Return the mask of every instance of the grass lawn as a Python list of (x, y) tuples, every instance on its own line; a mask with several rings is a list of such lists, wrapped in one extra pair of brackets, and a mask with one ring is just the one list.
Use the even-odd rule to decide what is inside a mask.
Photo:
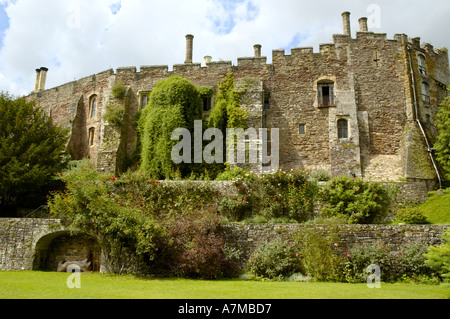
[(193, 280), (173, 278), (167, 279), (141, 278), (129, 275), (121, 276), (109, 274), (91, 273), (80, 273), (81, 288), (68, 288), (66, 283), (69, 273), (30, 271), (12, 272), (0, 271), (0, 299), (148, 299), (445, 299), (450, 298), (450, 285), (440, 285), (404, 284), (403, 283), (389, 284), (381, 283), (381, 289), (369, 289), (366, 284), (323, 283), (313, 282), (285, 282), (229, 280), (214, 281)]
[(423, 210), (424, 214), (429, 222), (433, 224), (444, 225), (450, 225), (450, 187), (445, 193), (437, 195), (435, 193), (437, 192), (430, 192), (430, 196), (425, 203), (419, 206)]

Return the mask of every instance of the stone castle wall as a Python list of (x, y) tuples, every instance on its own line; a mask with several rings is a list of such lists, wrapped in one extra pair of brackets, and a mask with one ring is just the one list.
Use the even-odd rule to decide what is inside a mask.
[[(71, 129), (71, 139), (69, 147), (75, 159), (89, 157), (99, 169), (112, 172), (120, 170), (121, 163), (126, 155), (131, 156), (136, 146), (136, 133), (132, 127), (132, 118), (142, 108), (141, 95), (150, 93), (158, 82), (173, 75), (185, 77), (197, 86), (208, 86), (217, 90), (217, 86), (226, 76), (228, 72), (233, 72), (239, 86), (246, 82), (257, 83), (246, 97), (245, 107), (250, 113), (249, 127), (279, 128), (280, 132), (280, 167), (284, 170), (325, 168), (334, 175), (353, 174), (373, 180), (389, 179), (396, 180), (420, 178), (432, 180), (436, 178), (427, 150), (427, 146), (415, 119), (420, 120), (431, 141), (435, 135), (434, 117), (440, 102), (447, 94), (445, 88), (450, 82), (448, 55), (445, 51), (437, 50), (428, 44), (421, 45), (418, 38), (411, 39), (402, 34), (395, 35), (393, 39), (387, 39), (386, 34), (358, 31), (355, 38), (346, 33), (333, 35), (333, 43), (321, 44), (318, 53), (313, 52), (313, 48), (292, 48), (289, 55), (283, 50), (272, 50), (272, 64), (255, 49), (255, 56), (238, 58), (236, 66), (230, 61), (215, 61), (194, 64), (189, 58), (184, 64), (175, 64), (170, 72), (168, 66), (149, 66), (117, 68), (115, 72), (111, 69), (58, 87), (33, 93), (28, 98), (33, 99), (51, 115), (55, 122)], [(126, 99), (120, 103), (124, 103), (128, 120), (125, 132), (119, 132), (103, 119), (106, 105), (117, 101), (111, 94), (113, 83), (121, 81), (127, 89)], [(318, 87), (323, 81), (334, 84), (334, 106), (320, 106)], [(348, 121), (348, 138), (338, 138), (337, 121), (343, 119)], [(93, 96), (97, 96), (97, 110), (94, 117), (89, 116), (90, 102)], [(422, 87), (425, 81), (429, 88), (429, 103), (424, 103)], [(426, 58), (426, 73), (421, 71), (418, 60), (419, 54)], [(299, 132), (299, 125), (304, 125), (304, 135)], [(94, 132), (94, 140), (89, 140), (90, 132)], [(192, 50), (192, 42), (186, 49)]]

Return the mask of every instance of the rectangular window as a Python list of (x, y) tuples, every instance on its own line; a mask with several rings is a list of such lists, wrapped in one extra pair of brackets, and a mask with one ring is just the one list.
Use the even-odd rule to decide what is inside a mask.
[(338, 129), (338, 139), (344, 139), (348, 138), (348, 121), (344, 119), (339, 119), (337, 123)]
[(203, 99), (203, 111), (207, 111), (211, 110), (212, 102), (212, 98), (210, 97), (205, 97), (201, 98)]
[(306, 133), (306, 128), (305, 124), (299, 124), (299, 134), (301, 135), (305, 135)]
[(319, 84), (318, 85), (318, 96), (319, 106), (322, 107), (335, 106), (334, 91), (334, 85), (330, 83), (321, 83)]
[(93, 146), (94, 144), (94, 138), (95, 128), (90, 128), (89, 131), (89, 146)]
[(264, 109), (270, 109), (270, 94), (268, 93), (264, 93)]

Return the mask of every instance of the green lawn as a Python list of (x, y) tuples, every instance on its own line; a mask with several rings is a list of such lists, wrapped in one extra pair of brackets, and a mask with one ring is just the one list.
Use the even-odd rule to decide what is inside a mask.
[(429, 197), (426, 202), (421, 205), (420, 206), (423, 211), (429, 222), (433, 224), (444, 225), (450, 225), (450, 188), (442, 194), (436, 195), (435, 192), (431, 192)]
[(123, 276), (95, 273), (80, 273), (81, 288), (68, 288), (66, 282), (69, 274), (65, 273), (30, 271), (14, 272), (0, 271), (0, 299), (125, 299), (129, 298), (136, 299), (336, 299), (445, 299), (450, 298), (450, 289), (448, 285), (391, 284), (381, 283), (381, 288), (369, 289), (366, 284), (357, 284), (301, 282), (271, 282), (232, 280), (211, 281), (178, 279), (158, 279), (150, 278), (146, 279), (128, 275)]

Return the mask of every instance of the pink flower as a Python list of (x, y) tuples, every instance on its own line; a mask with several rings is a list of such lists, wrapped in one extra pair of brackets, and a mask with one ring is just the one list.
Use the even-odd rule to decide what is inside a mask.
[(334, 246), (337, 247), (339, 245), (336, 243), (334, 243)]
[(347, 253), (347, 257), (350, 257), (349, 253), (348, 255)]
[(300, 254), (296, 254), (296, 257), (300, 256), (298, 255)]

